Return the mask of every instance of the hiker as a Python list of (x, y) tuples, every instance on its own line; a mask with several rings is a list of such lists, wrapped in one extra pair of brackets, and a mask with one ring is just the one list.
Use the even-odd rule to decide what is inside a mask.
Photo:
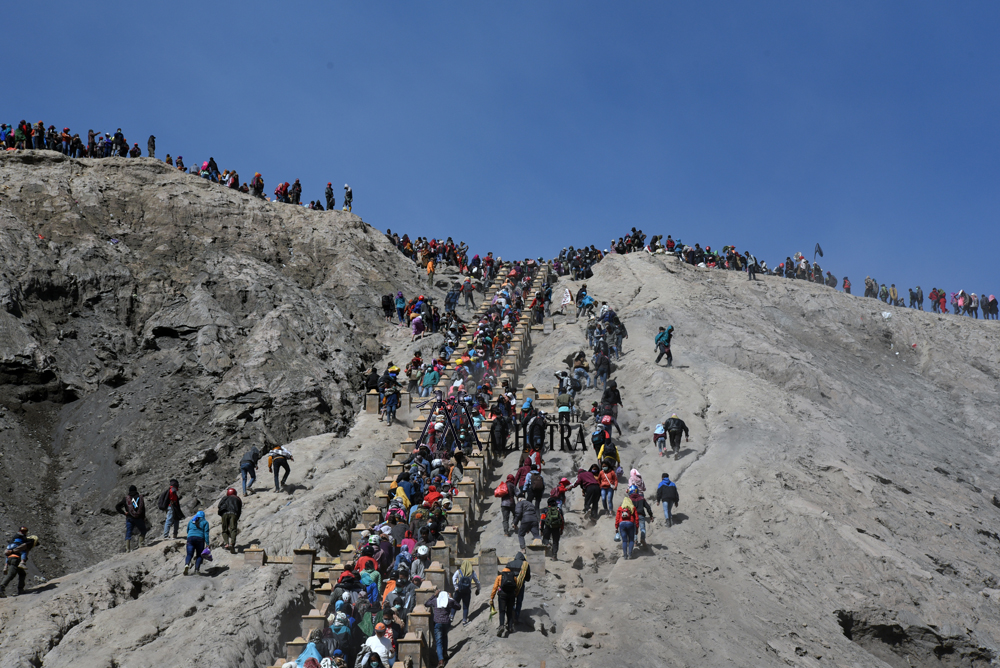
[(238, 496), (236, 490), (231, 487), (227, 489), (226, 494), (220, 501), (217, 508), (218, 513), (221, 517), (221, 531), (223, 543), (223, 549), (229, 549), (231, 553), (235, 554), (236, 540), (238, 532), (238, 521), (241, 515), (243, 502)]
[(653, 440), (658, 450), (660, 457), (664, 456), (666, 447), (667, 437), (664, 423), (659, 423), (654, 426)]
[(432, 628), (438, 659), (438, 668), (445, 666), (448, 646), (448, 634), (451, 622), (452, 610), (456, 611), (461, 608), (460, 604), (456, 601), (445, 591), (441, 591), (426, 602), (425, 606), (431, 613)]
[(522, 498), (515, 507), (514, 512), (514, 524), (517, 528), (517, 533), (519, 546), (522, 551), (526, 549), (525, 540), (525, 535), (530, 531), (534, 539), (540, 539), (539, 526), (539, 517), (537, 508), (533, 503), (525, 498)]
[(542, 538), (543, 544), (549, 545), (551, 540), (551, 559), (558, 560), (559, 539), (564, 529), (564, 517), (559, 505), (559, 498), (556, 496), (551, 496), (548, 500), (546, 508), (542, 512), (541, 516)]
[(128, 493), (115, 507), (116, 512), (125, 516), (125, 553), (130, 552), (132, 548), (132, 535), (134, 530), (139, 533), (138, 547), (145, 547), (145, 536), (147, 532), (147, 527), (145, 519), (145, 506), (143, 497), (139, 494), (135, 485), (130, 485)]
[(636, 515), (635, 508), (631, 500), (627, 496), (618, 508), (616, 513), (615, 528), (621, 542), (625, 561), (630, 559), (634, 548), (636, 523)]
[[(490, 599), (491, 617), (493, 608), (499, 612), (499, 623), (497, 636), (507, 638), (512, 631), (515, 619), (518, 598), (523, 595), (524, 585), (530, 578), (530, 568), (520, 551), (515, 558), (506, 564), (503, 570), (497, 576), (494, 583)], [(497, 599), (498, 607), (494, 607), (494, 599)]]
[(344, 205), (343, 210), (350, 212), (352, 211), (353, 196), (353, 192), (350, 186), (345, 183), (344, 188), (345, 192), (344, 197)]
[(659, 326), (659, 332), (654, 340), (655, 346), (659, 353), (655, 361), (656, 364), (659, 364), (661, 358), (666, 355), (668, 367), (672, 366), (672, 355), (670, 346), (674, 328), (672, 325), (666, 328)]
[(22, 595), (25, 591), (25, 587), (27, 572), (27, 562), (29, 551), (39, 544), (38, 536), (27, 536), (28, 527), (20, 527), (19, 531), (9, 542), (6, 546), (4, 554), (5, 558), (3, 572), (3, 579), (0, 583), (0, 598), (5, 598), (7, 586), (17, 577), (18, 581), (15, 595)]
[(328, 182), (325, 189), (324, 193), (326, 201), (326, 209), (331, 212), (335, 206), (335, 197), (334, 192), (332, 188), (332, 182)]
[(598, 475), (598, 481), (600, 485), (601, 493), (601, 500), (603, 507), (606, 512), (610, 513), (610, 508), (613, 507), (613, 498), (618, 486), (618, 480), (615, 470), (608, 463), (604, 463), (602, 469)]
[(524, 490), (526, 500), (533, 503), (537, 514), (539, 509), (540, 503), (545, 494), (545, 486), (540, 465), (540, 454), (533, 452), (528, 456), (537, 455), (538, 460), (535, 464), (531, 465), (531, 469), (526, 477)]
[(843, 291), (847, 294), (851, 294), (851, 283), (848, 277), (845, 276), (843, 280)]
[[(290, 468), (287, 462), (294, 461), (293, 455), (284, 448), (276, 445), (269, 453), (268, 458), (268, 468), (269, 472), (273, 472), (275, 488), (275, 492), (280, 492), (290, 473)], [(279, 482), (279, 469), (284, 469), (284, 474)]]
[(187, 576), (189, 573), (190, 563), (194, 557), (195, 563), (195, 573), (200, 573), (200, 569), (204, 556), (204, 552), (210, 548), (210, 533), (209, 524), (203, 511), (198, 511), (188, 524), (187, 529), (187, 538), (185, 564), (183, 575)]
[[(591, 519), (596, 521), (598, 514), (598, 505), (601, 495), (601, 488), (593, 470), (587, 470), (580, 468), (578, 471), (577, 479), (569, 489), (580, 486), (584, 497), (584, 515), (586, 515), (589, 507), (591, 513)], [(596, 469), (598, 468), (595, 464), (591, 469)]]
[[(472, 560), (464, 559), (454, 573), (452, 579), (453, 588), (456, 600), (462, 604), (463, 627), (468, 625), (468, 613), (470, 605), (472, 593), (472, 584), (474, 583), (476, 587), (476, 593), (477, 597), (481, 591), (481, 586), (478, 578), (473, 568)], [(454, 612), (450, 618), (454, 619)]]
[(631, 483), (627, 491), (628, 497), (632, 502), (635, 508), (638, 525), (638, 536), (637, 545), (646, 545), (646, 528), (647, 520), (652, 523), (654, 515), (651, 508), (644, 497), (644, 489), (640, 489), (636, 484)]
[(166, 514), (166, 518), (164, 523), (163, 538), (168, 539), (169, 530), (172, 526), (174, 539), (178, 538), (179, 525), (184, 516), (181, 510), (180, 505), (179, 482), (175, 479), (171, 479), (167, 490), (161, 494), (158, 505), (161, 510), (165, 510)]
[[(686, 442), (689, 442), (689, 430), (685, 423), (674, 413), (664, 424), (665, 429), (669, 435), (670, 445), (674, 453), (674, 459), (679, 461), (680, 455), (680, 440), (682, 432)], [(666, 454), (661, 450), (661, 456)]]
[(504, 491), (505, 493), (499, 495), (501, 502), (501, 510), (504, 534), (508, 537), (511, 535), (511, 531), (509, 521), (515, 507), (517, 490), (516, 485), (516, 480), (513, 474), (508, 474), (504, 484), (505, 488), (497, 491)]
[(665, 519), (668, 527), (672, 527), (672, 508), (679, 505), (679, 494), (676, 486), (669, 478), (669, 474), (665, 472), (657, 488), (657, 492), (656, 501), (662, 504)]
[[(259, 460), (261, 456), (258, 448), (254, 445), (243, 457), (240, 463), (240, 468), (243, 486), (244, 496), (246, 496), (254, 493), (252, 487), (256, 480), (256, 471)], [(248, 476), (250, 479), (249, 486), (247, 483)]]

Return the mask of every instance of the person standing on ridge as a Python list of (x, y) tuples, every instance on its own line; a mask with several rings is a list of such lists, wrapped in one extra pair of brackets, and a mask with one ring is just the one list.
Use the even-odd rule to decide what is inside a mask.
[(666, 328), (659, 326), (659, 332), (654, 340), (655, 347), (659, 352), (658, 356), (655, 361), (656, 364), (659, 364), (661, 358), (666, 354), (667, 364), (668, 367), (672, 366), (671, 340), (674, 329), (672, 325)]
[(147, 149), (148, 157), (155, 158), (155, 136), (151, 134), (147, 141)]
[(158, 507), (166, 512), (166, 518), (164, 523), (163, 538), (166, 539), (169, 537), (169, 531), (172, 526), (174, 539), (178, 538), (179, 525), (183, 515), (180, 506), (181, 495), (179, 493), (179, 482), (175, 479), (170, 479), (168, 489), (161, 494)]
[(135, 485), (130, 485), (128, 493), (115, 507), (116, 512), (125, 516), (125, 553), (132, 551), (132, 535), (134, 530), (139, 533), (138, 546), (144, 547), (147, 530), (144, 499), (139, 494)]
[(226, 496), (221, 499), (218, 505), (218, 512), (221, 517), (222, 525), (221, 533), (222, 531), (223, 548), (228, 549), (235, 554), (236, 540), (238, 532), (238, 521), (242, 512), (242, 500), (239, 498), (235, 489), (231, 487), (227, 489)]
[(324, 193), (326, 201), (327, 207), (326, 205), (327, 210), (332, 211), (335, 206), (335, 197), (334, 192), (332, 188), (332, 182), (328, 182)]
[(290, 187), (289, 191), (291, 198), (291, 203), (294, 205), (299, 205), (300, 203), (302, 188), (299, 179), (296, 179), (294, 183)]
[(353, 196), (353, 192), (350, 186), (345, 183), (344, 190), (345, 190), (344, 199), (344, 205), (343, 210), (350, 212), (352, 211)]
[(669, 436), (670, 446), (674, 453), (675, 460), (679, 460), (680, 442), (681, 435), (683, 431), (685, 441), (689, 441), (689, 430), (685, 423), (676, 414), (672, 414), (670, 418), (665, 423), (665, 428)]

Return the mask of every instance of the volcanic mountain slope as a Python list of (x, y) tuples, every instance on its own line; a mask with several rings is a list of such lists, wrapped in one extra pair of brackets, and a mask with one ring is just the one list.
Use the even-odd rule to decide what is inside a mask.
[[(997, 409), (1000, 330), (996, 324), (895, 308), (812, 284), (769, 277), (749, 283), (744, 274), (694, 268), (663, 257), (635, 254), (605, 258), (587, 283), (591, 295), (618, 310), (630, 333), (615, 374), (624, 398), (622, 465), (642, 472), (650, 500), (663, 471), (678, 481), (681, 498), (676, 525), (666, 529), (660, 507), (637, 559), (623, 561), (612, 519), (602, 514), (595, 527), (581, 517), (581, 492), (572, 491), (560, 559), (528, 586), (521, 628), (508, 639), (499, 639), (482, 606), (470, 627), (452, 633), (462, 666), (546, 665), (550, 667), (620, 665), (989, 666), (1000, 648), (1000, 501), (997, 497)], [(556, 315), (554, 333), (538, 336), (525, 382), (549, 392), (568, 355), (585, 347), (584, 322)], [(692, 429), (679, 461), (657, 456), (651, 429), (676, 411)], [(546, 454), (547, 485), (595, 461), (588, 442), (588, 452)], [(674, 324), (674, 367), (656, 366), (653, 339), (659, 325)], [(516, 552), (516, 538), (504, 538), (496, 505), (481, 540), (505, 556)], [(580, 396), (585, 411), (600, 394), (591, 389)], [(474, 604), (484, 606), (490, 583)]]
[(5, 532), (24, 523), (44, 538), (34, 562), (48, 578), (87, 566), (122, 550), (119, 520), (109, 516), (129, 484), (137, 484), (151, 507), (168, 477), (180, 478), (187, 515), (207, 504), (230, 481), (240, 456), (252, 445), (264, 446), (313, 435), (345, 431), (358, 405), (361, 370), (382, 355), (380, 295), (401, 288), (411, 295), (421, 276), (380, 233), (347, 212), (317, 212), (265, 202), (177, 171), (153, 159), (72, 160), (45, 150), (0, 155), (0, 429), (3, 435), (0, 462), (0, 524)]

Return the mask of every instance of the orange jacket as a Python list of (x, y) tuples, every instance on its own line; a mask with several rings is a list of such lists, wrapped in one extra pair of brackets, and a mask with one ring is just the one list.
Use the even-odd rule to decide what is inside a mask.
[(602, 489), (606, 489), (610, 488), (616, 490), (618, 485), (618, 481), (616, 473), (612, 471), (605, 472), (603, 469), (598, 476), (598, 481)]

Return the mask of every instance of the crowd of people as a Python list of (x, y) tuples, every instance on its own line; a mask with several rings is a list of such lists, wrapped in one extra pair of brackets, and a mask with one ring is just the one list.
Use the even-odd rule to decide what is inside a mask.
[[(17, 125), (0, 123), (0, 144), (7, 150), (46, 150), (55, 151), (73, 158), (105, 158), (112, 157), (135, 158), (142, 157), (142, 150), (137, 141), (130, 146), (120, 127), (114, 133), (88, 130), (85, 143), (79, 134), (66, 127), (59, 131), (53, 124), (46, 127), (43, 121), (32, 124), (22, 119)], [(164, 163), (179, 170), (262, 199), (269, 199), (264, 193), (264, 181), (260, 173), (256, 172), (249, 184), (241, 181), (237, 170), (220, 170), (213, 156), (199, 164), (196, 160), (189, 168), (185, 164), (183, 156), (179, 155), (175, 158), (166, 153)], [(302, 185), (296, 178), (292, 185), (287, 182), (279, 183), (274, 192), (274, 202), (307, 206), (301, 201)], [(332, 183), (328, 182), (324, 192), (326, 207), (318, 199), (310, 201), (306, 208), (313, 210), (334, 210), (336, 203)], [(351, 212), (353, 205), (353, 189), (345, 183), (342, 210)], [(156, 137), (150, 134), (146, 144), (147, 157), (155, 159)]]

